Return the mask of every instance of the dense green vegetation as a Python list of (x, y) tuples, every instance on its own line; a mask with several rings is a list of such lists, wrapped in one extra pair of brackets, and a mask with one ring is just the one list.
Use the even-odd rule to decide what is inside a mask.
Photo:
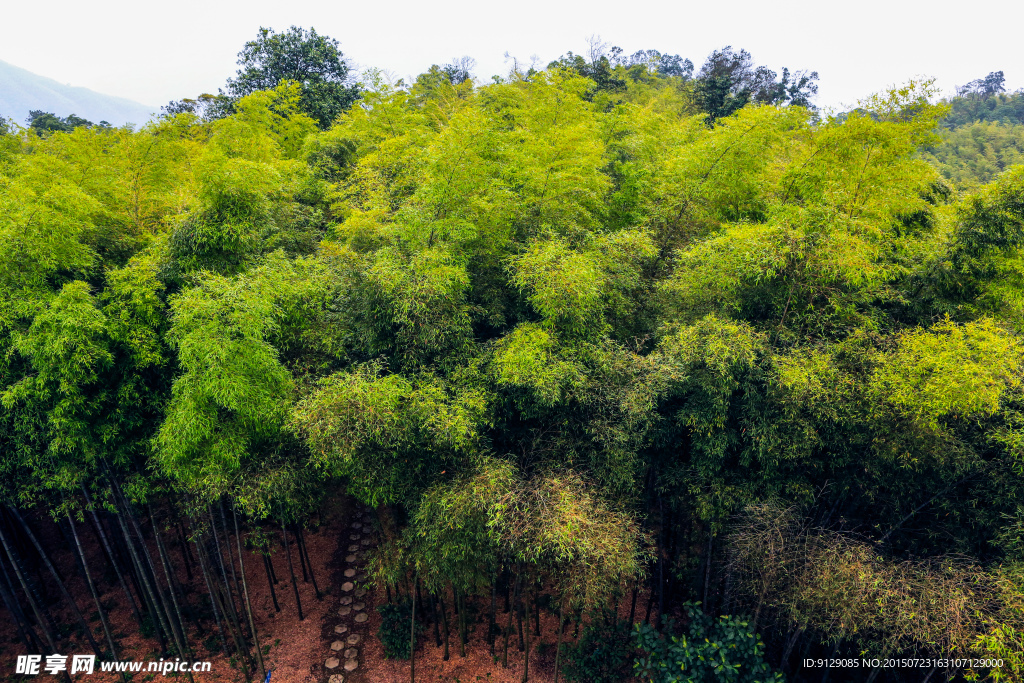
[[(124, 543), (109, 557), (140, 624), (148, 618), (164, 652), (189, 653), (189, 600), (213, 615), (223, 649), (238, 651), (245, 667), (255, 632), (234, 576), (233, 546), (281, 532), (301, 546), (301, 529), (325, 497), (346, 493), (375, 508), (382, 539), (371, 573), (391, 593), (422, 589), (421, 617), (453, 614), (452, 649), (465, 652), (469, 606), (478, 604), (492, 652), (504, 662), (518, 632), (527, 663), (538, 610), (591, 623), (613, 605), (631, 603), (629, 623), (642, 622), (631, 641), (644, 680), (673, 681), (684, 663), (696, 680), (769, 680), (798, 673), (803, 657), (1001, 657), (1003, 668), (953, 667), (943, 673), (1021, 681), (1024, 625), (1024, 345), (1024, 166), (1010, 167), (974, 193), (957, 196), (919, 152), (934, 147), (949, 109), (920, 81), (866, 98), (857, 111), (836, 119), (807, 109), (816, 76), (754, 69), (747, 54), (725, 49), (699, 70), (653, 51), (626, 59), (602, 52), (475, 85), (465, 64), (432, 67), (409, 87), (368, 72), (358, 95), (317, 81), (253, 81), (214, 116), (185, 105), (145, 128), (8, 129), (0, 140), (0, 433), (4, 539), (28, 537), (17, 512), (40, 506), (72, 530), (90, 515)], [(29, 544), (5, 542), (4, 565), (23, 588), (7, 598), (29, 648), (57, 639), (22, 565)], [(160, 537), (188, 534), (200, 567), (193, 592), (175, 585)], [(512, 602), (507, 623), (495, 618), (495, 594)], [(572, 652), (568, 669), (607, 666)]]
[(1024, 162), (1024, 91), (1005, 93), (1003, 72), (993, 72), (983, 79), (979, 79), (959, 88), (957, 96), (949, 101), (950, 111), (941, 123), (939, 130), (941, 143), (925, 146), (924, 157), (935, 164), (945, 178), (956, 186), (971, 190), (993, 181), (1001, 172)]

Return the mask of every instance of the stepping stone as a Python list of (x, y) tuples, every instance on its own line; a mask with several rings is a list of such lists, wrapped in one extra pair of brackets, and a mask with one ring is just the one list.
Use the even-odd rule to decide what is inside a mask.
[(344, 683), (344, 676), (341, 674), (333, 674), (328, 678), (328, 683)]
[(361, 535), (357, 533), (353, 533), (351, 534), (350, 535), (350, 540), (355, 541), (356, 541), (360, 540), (361, 536)]
[(351, 554), (346, 556), (345, 561), (348, 563), (354, 563), (358, 560), (358, 556), (355, 554)]
[(340, 604), (343, 605), (349, 605), (353, 602), (353, 598), (350, 596), (343, 596), (340, 600)]
[(353, 522), (350, 526), (354, 529), (361, 529), (362, 525), (360, 522)]
[(360, 587), (361, 588), (356, 589), (354, 594), (356, 598), (361, 598), (365, 596), (367, 592), (368, 591), (364, 588)]
[(353, 633), (349, 635), (346, 639), (346, 641), (348, 644), (353, 646), (358, 645), (361, 640), (361, 635)]
[(343, 634), (350, 630), (348, 626), (344, 624), (334, 626), (334, 632), (337, 634)]
[(326, 668), (331, 669), (337, 668), (339, 666), (340, 662), (339, 658), (331, 657), (326, 660), (325, 665)]
[(343, 617), (349, 615), (352, 611), (352, 607), (344, 606), (339, 608), (338, 612), (339, 616)]
[(351, 552), (355, 552), (359, 550), (360, 548), (361, 547), (357, 544), (352, 544), (348, 546), (348, 551)]
[(358, 650), (355, 648), (349, 648), (344, 651), (344, 656), (349, 659), (355, 659), (358, 655)]
[(372, 541), (370, 538), (366, 538), (362, 539), (361, 543), (363, 546), (367, 546), (371, 545)]
[(358, 623), (365, 623), (368, 619), (368, 615), (364, 612), (359, 612), (355, 617), (355, 621)]
[(344, 592), (350, 592), (354, 589), (354, 584), (351, 582), (346, 582), (342, 584), (341, 589)]
[(344, 576), (347, 578), (351, 578), (355, 576), (356, 574), (356, 570), (351, 568), (344, 570)]
[(348, 659), (345, 663), (344, 667), (346, 671), (351, 672), (358, 668), (358, 660), (354, 659)]
[(365, 603), (361, 602), (360, 602), (353, 605), (353, 609), (357, 611), (361, 611), (365, 609)]
[(342, 640), (338, 640), (331, 643), (330, 648), (334, 651), (339, 651), (344, 648), (345, 644)]

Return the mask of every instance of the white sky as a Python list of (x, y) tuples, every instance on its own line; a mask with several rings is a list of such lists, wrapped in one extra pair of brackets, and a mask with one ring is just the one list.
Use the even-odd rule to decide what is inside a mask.
[(43, 5), (17, 0), (0, 0), (0, 59), (55, 80), (152, 105), (215, 90), (236, 70), (236, 55), (262, 24), (281, 31), (294, 23), (338, 39), (349, 61), (361, 67), (375, 66), (405, 78), (465, 54), (477, 59), (476, 76), (486, 82), (493, 73), (507, 74), (506, 51), (524, 61), (536, 54), (543, 65), (567, 50), (586, 53), (588, 35), (595, 35), (630, 52), (650, 48), (691, 58), (698, 68), (710, 51), (728, 45), (749, 50), (757, 63), (776, 69), (814, 69), (821, 75), (818, 105), (845, 106), (872, 92), (920, 75), (935, 76), (944, 91), (999, 69), (1006, 73), (1008, 90), (1024, 87), (1024, 54), (1019, 33), (1024, 22), (1024, 1), (1004, 0), (973, 7), (893, 0), (851, 2), (734, 0), (722, 3), (688, 0), (661, 3), (549, 0), (521, 0), (515, 3), (375, 1), (261, 0), (181, 0), (143, 3), (136, 0), (53, 0)]

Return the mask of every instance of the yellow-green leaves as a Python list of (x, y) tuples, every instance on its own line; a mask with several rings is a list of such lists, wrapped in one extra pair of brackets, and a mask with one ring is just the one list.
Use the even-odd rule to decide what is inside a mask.
[(522, 324), (502, 340), (495, 351), (494, 362), (496, 378), (500, 384), (530, 390), (535, 398), (542, 403), (551, 405), (559, 403), (570, 389), (581, 380), (583, 369), (572, 360), (559, 357), (557, 344), (551, 332), (533, 324)]
[(59, 272), (80, 272), (93, 264), (94, 252), (86, 242), (86, 237), (93, 225), (93, 219), (99, 208), (99, 203), (70, 182), (58, 177), (51, 179), (42, 186), (32, 186), (24, 180), (0, 178), (0, 282), (7, 291), (44, 287), (47, 277)]
[(990, 320), (983, 319), (959, 326), (947, 320), (927, 330), (913, 330), (900, 335), (897, 349), (886, 357), (872, 377), (872, 390), (877, 398), (892, 404), (901, 412), (933, 428), (946, 419), (978, 419), (993, 414), (1000, 409), (1001, 400), (1020, 385), (1020, 372), (1024, 351), (1019, 342)]
[(309, 395), (296, 405), (291, 417), (292, 428), (306, 440), (313, 453), (315, 464), (335, 474), (348, 476), (354, 493), (372, 505), (397, 503), (429, 483), (429, 476), (444, 469), (444, 462), (458, 463), (476, 450), (487, 409), (487, 396), (470, 386), (458, 386), (428, 374), (411, 377), (382, 373), (380, 366), (371, 364), (335, 374), (320, 381)]
[(648, 235), (638, 231), (621, 231), (590, 239), (582, 250), (573, 249), (566, 241), (555, 237), (530, 242), (525, 252), (512, 260), (513, 282), (526, 293), (535, 310), (542, 316), (545, 326), (569, 338), (595, 340), (608, 330), (604, 318), (607, 313), (626, 313), (631, 306), (630, 297), (640, 285), (642, 269), (653, 259), (657, 252)]
[(293, 399), (293, 376), (281, 363), (278, 345), (287, 335), (286, 326), (303, 320), (295, 311), (301, 310), (316, 279), (302, 277), (303, 270), (277, 253), (249, 274), (235, 277), (206, 276), (199, 285), (172, 298), (172, 326), (168, 335), (183, 373), (175, 380), (166, 417), (155, 439), (159, 460), (166, 472), (191, 488), (216, 497), (230, 487), (234, 475), (247, 460), (276, 449)]

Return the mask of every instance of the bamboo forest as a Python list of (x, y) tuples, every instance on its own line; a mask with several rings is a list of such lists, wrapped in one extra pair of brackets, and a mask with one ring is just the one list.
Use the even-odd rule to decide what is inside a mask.
[(884, 86), (845, 112), (815, 108), (818, 73), (757, 66), (747, 51), (726, 46), (698, 65), (677, 55), (603, 48), (481, 80), (466, 57), (403, 81), (376, 69), (355, 72), (333, 39), (296, 27), (280, 33), (265, 29), (239, 53), (239, 72), (218, 92), (170, 102), (150, 123), (117, 127), (54, 111), (0, 121), (0, 673), (7, 680), (201, 681), (663, 683), (1024, 681), (1024, 92), (1008, 92), (999, 71), (943, 96), (927, 78)]

